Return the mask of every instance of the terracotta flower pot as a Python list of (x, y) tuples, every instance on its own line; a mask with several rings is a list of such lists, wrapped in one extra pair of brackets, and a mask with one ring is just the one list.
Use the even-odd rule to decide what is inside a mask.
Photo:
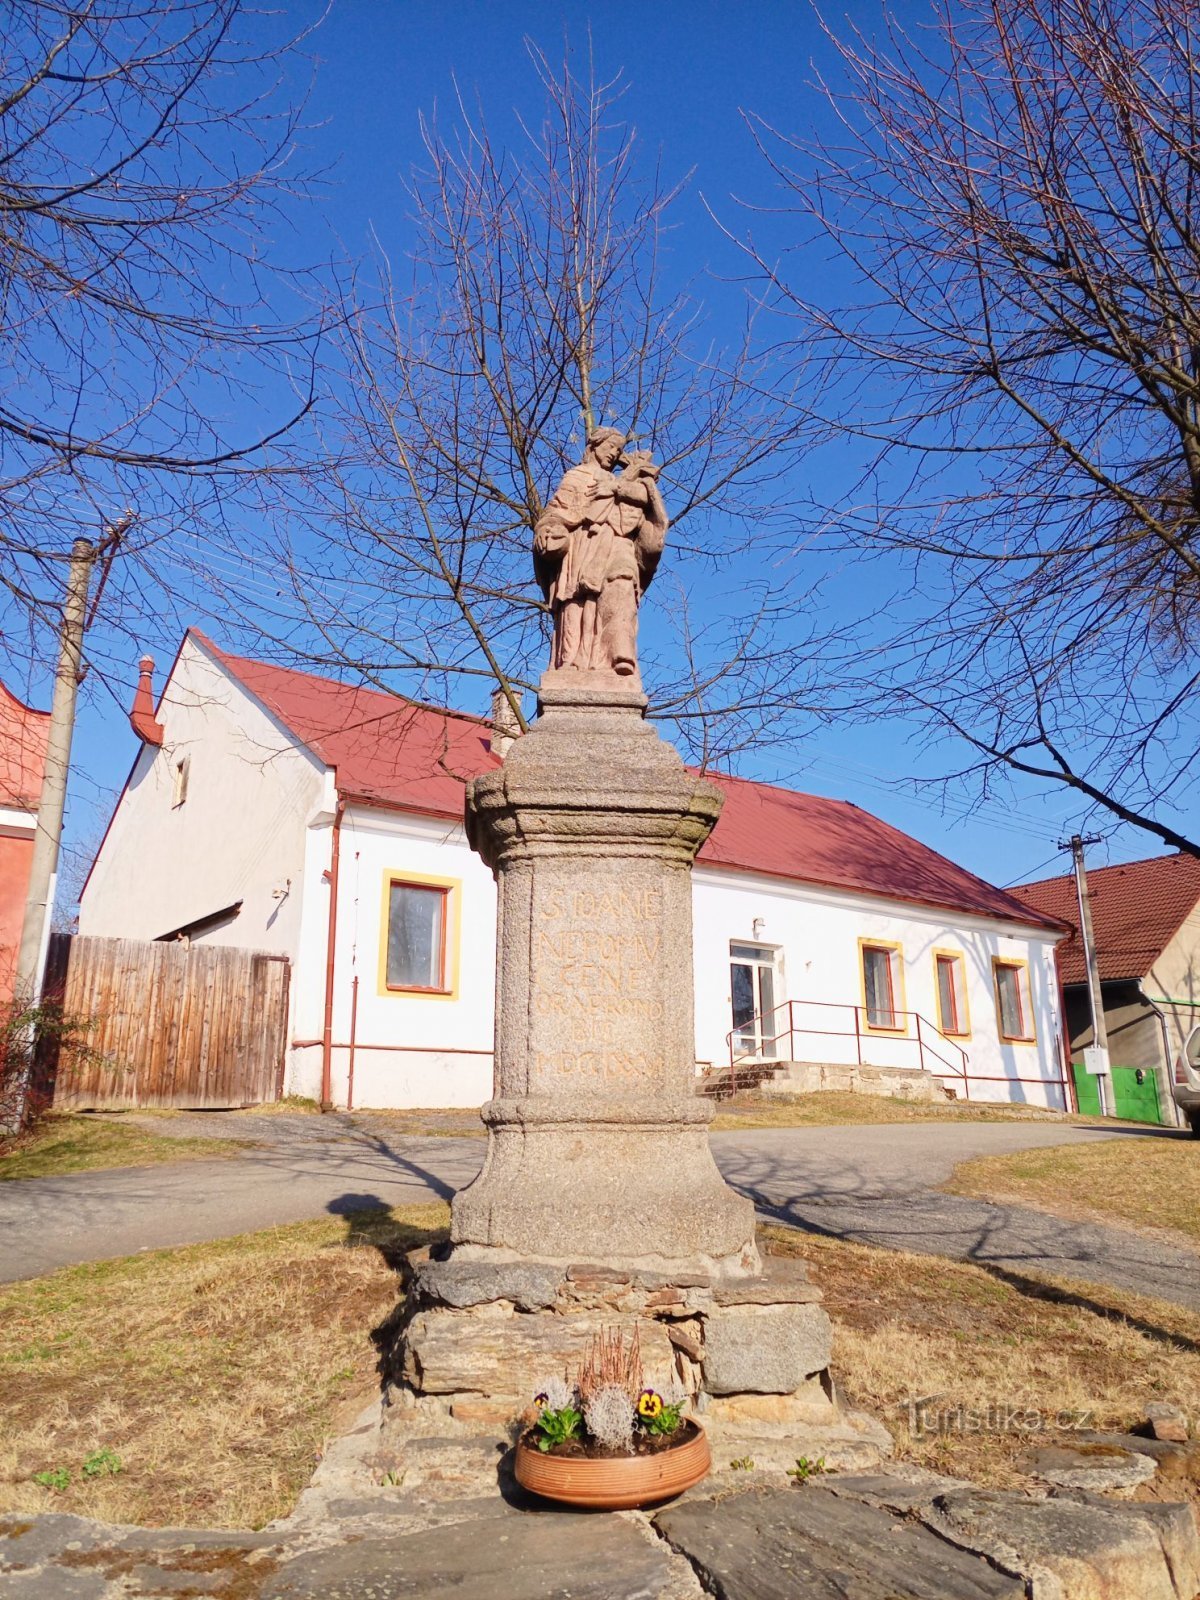
[(523, 1436), (516, 1448), (515, 1477), (525, 1488), (541, 1496), (570, 1505), (610, 1510), (631, 1509), (663, 1501), (679, 1494), (702, 1480), (710, 1471), (711, 1457), (707, 1436), (697, 1423), (689, 1421), (685, 1439), (653, 1453), (601, 1459), (541, 1452)]

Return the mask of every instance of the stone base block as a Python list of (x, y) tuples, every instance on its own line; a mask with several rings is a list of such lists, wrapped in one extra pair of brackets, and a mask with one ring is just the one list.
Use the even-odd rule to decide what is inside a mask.
[(703, 1365), (705, 1389), (714, 1396), (731, 1395), (745, 1391), (790, 1396), (813, 1374), (829, 1368), (832, 1329), (827, 1314), (819, 1304), (787, 1304), (719, 1306), (705, 1319)]
[(707, 1121), (712, 1109), (691, 1096), (673, 1105), (664, 1097), (656, 1103), (615, 1103), (578, 1096), (579, 1122), (571, 1123), (554, 1103), (492, 1101), (483, 1111), (491, 1130), (485, 1165), (476, 1180), (455, 1195), (452, 1205), (452, 1236), (457, 1257), (485, 1263), (508, 1258), (547, 1261), (564, 1266), (582, 1260), (600, 1261), (631, 1271), (651, 1271), (667, 1277), (702, 1273), (711, 1278), (746, 1279), (760, 1272), (751, 1202), (731, 1190), (719, 1173), (708, 1144)]
[(828, 1424), (838, 1415), (838, 1409), (832, 1393), (820, 1376), (813, 1376), (791, 1394), (742, 1393), (710, 1397), (703, 1413), (706, 1424), (727, 1424), (732, 1427), (755, 1426), (761, 1423), (820, 1425)]
[(638, 1328), (644, 1369), (649, 1379), (675, 1372), (675, 1353), (662, 1321), (610, 1313), (523, 1313), (500, 1306), (465, 1310), (437, 1308), (416, 1313), (405, 1332), (402, 1373), (404, 1381), (421, 1394), (462, 1395), (468, 1393), (491, 1402), (507, 1401), (514, 1415), (527, 1406), (546, 1379), (577, 1370), (599, 1330), (625, 1326)]

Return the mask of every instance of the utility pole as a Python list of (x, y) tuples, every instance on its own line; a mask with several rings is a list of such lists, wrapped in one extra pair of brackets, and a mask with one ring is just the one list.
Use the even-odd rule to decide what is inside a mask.
[[(1095, 835), (1086, 839), (1074, 834), (1063, 848), (1069, 848), (1073, 859), (1092, 1025), (1093, 1047), (1102, 1052), (1107, 1062), (1108, 1043), (1099, 967), (1091, 911), (1084, 856), (1084, 844), (1100, 842)], [(1110, 1073), (1106, 1070), (1097, 1075), (1098, 1088), (1102, 1115), (1115, 1115)]]
[(19, 1002), (36, 1005), (40, 997), (50, 909), (57, 872), (87, 610), (88, 591), (98, 548), (91, 540), (80, 536), (73, 543), (59, 635), (59, 648), (31, 868), (15, 978), (15, 994)]
[(96, 542), (81, 536), (73, 542), (59, 633), (59, 648), (33, 852), (13, 991), (18, 1001), (34, 1006), (40, 999), (61, 840), (78, 690), (82, 675), (83, 639), (89, 622), (88, 597), (95, 562), (103, 555), (111, 556), (135, 518), (128, 511)]

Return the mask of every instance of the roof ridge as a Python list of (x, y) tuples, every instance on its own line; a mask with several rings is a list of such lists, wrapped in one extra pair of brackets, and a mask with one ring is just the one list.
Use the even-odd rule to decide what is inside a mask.
[[(1088, 881), (1105, 874), (1177, 861), (1192, 861), (1200, 870), (1200, 859), (1184, 851), (1177, 851), (1155, 856), (1140, 858), (1127, 862), (1110, 863), (1100, 866), (1087, 866)], [(1014, 890), (1040, 888), (1053, 884), (1073, 882), (1074, 873), (1069, 871), (1045, 878), (1030, 880), (1020, 885), (1014, 886)]]

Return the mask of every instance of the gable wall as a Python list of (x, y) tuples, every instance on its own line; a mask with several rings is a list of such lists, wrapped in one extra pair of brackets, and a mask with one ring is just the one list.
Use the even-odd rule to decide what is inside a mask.
[(1172, 1062), (1181, 1049), (1190, 1031), (1200, 1023), (1200, 905), (1188, 916), (1142, 981), (1142, 987), (1147, 996), (1156, 1001), (1166, 1017)]
[[(325, 771), (191, 639), (185, 643), (158, 711), (166, 735), (162, 747), (143, 745), (85, 890), (80, 907), (80, 933), (151, 939), (242, 900), (241, 913), (225, 926), (197, 935), (197, 940), (295, 955), (299, 939), (307, 825), (328, 801)], [(188, 758), (186, 802), (173, 806), (175, 763)]]

